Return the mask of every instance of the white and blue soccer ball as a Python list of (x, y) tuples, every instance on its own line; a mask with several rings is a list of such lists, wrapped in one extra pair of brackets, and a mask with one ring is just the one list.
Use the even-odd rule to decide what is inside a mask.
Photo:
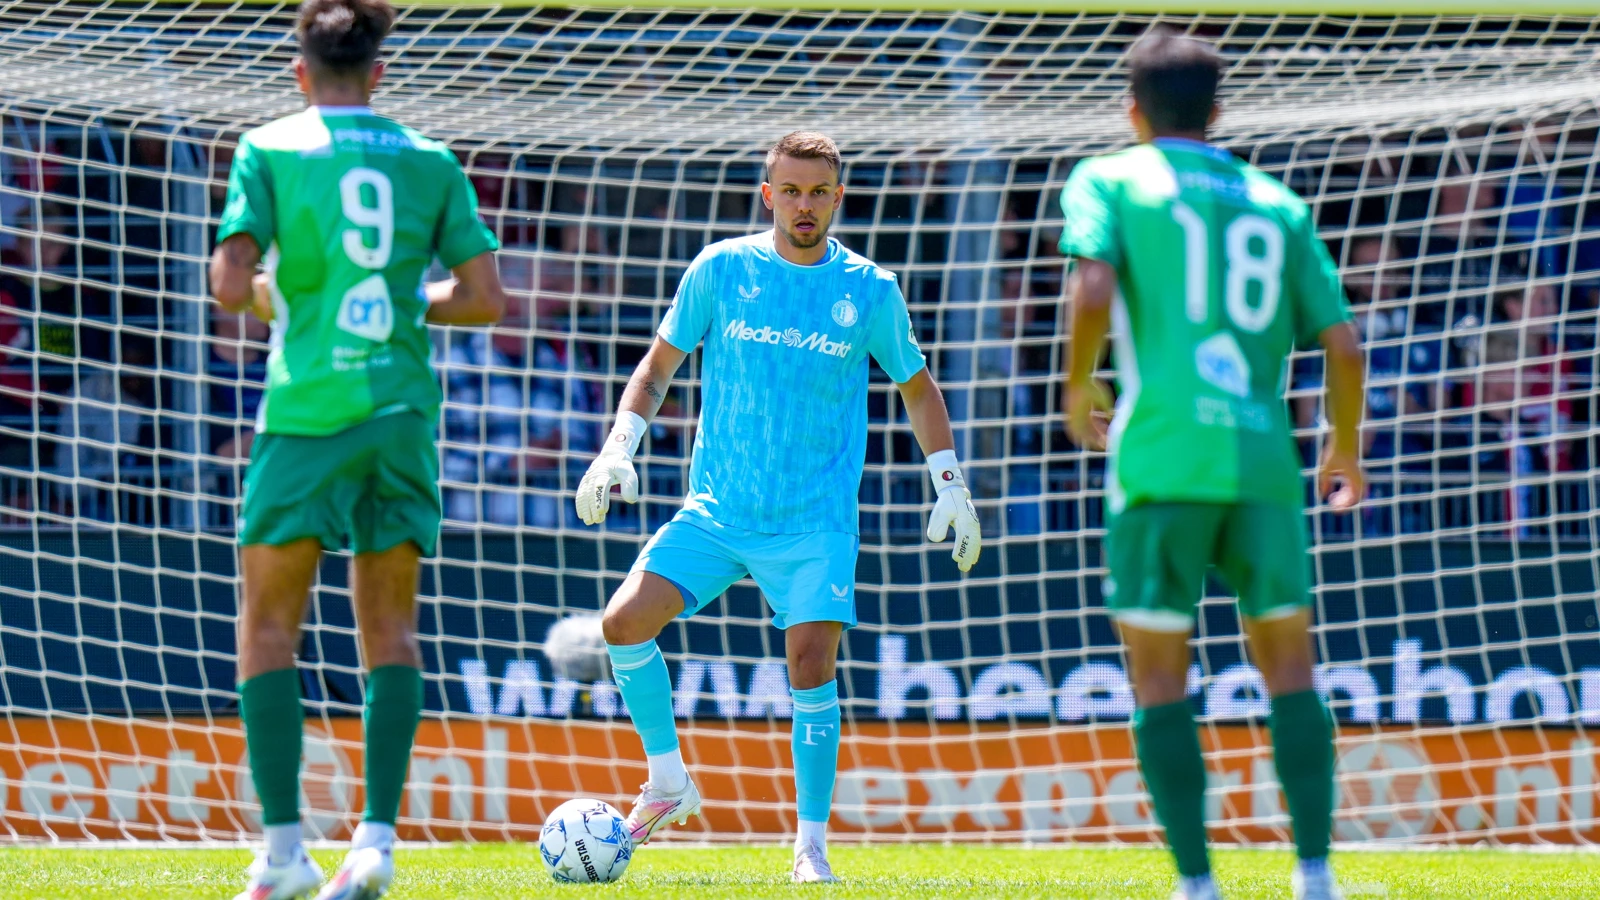
[(597, 799), (578, 799), (565, 802), (555, 809), (546, 821), (540, 836), (540, 853), (547, 869), (555, 880), (566, 883), (605, 883), (617, 880), (625, 873), (633, 854), (633, 841), (624, 823), (624, 816), (615, 808)]

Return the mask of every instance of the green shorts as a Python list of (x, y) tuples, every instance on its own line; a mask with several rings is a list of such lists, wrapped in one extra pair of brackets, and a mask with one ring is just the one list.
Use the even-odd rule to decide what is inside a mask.
[(1192, 628), (1197, 605), (1202, 599), (1207, 568), (1214, 565), (1225, 584), (1239, 595), (1240, 615), (1249, 618), (1271, 618), (1304, 608), (1311, 603), (1307, 536), (1302, 511), (1292, 506), (1260, 503), (1144, 503), (1117, 514), (1109, 529), (1107, 550), (1110, 575), (1105, 588), (1106, 602), (1116, 619), (1138, 627), (1174, 631)]
[(438, 484), (439, 466), (434, 424), (419, 413), (406, 411), (376, 417), (337, 434), (322, 436), (263, 434), (256, 436), (246, 477), (239, 526), (239, 543), (278, 545), (305, 538), (316, 538), (329, 552), (343, 549), (347, 537), (353, 553), (382, 552), (410, 540), (428, 557), (435, 552), (442, 514)]

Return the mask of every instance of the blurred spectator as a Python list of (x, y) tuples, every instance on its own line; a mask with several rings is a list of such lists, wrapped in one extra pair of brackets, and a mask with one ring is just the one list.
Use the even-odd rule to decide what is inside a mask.
[(1558, 159), (1561, 152), (1559, 123), (1544, 121), (1527, 128), (1520, 123), (1513, 123), (1506, 129), (1506, 135), (1519, 137), (1517, 165), (1510, 173), (1505, 184), (1505, 248), (1520, 257), (1522, 270), (1532, 275), (1547, 276), (1565, 273), (1569, 237), (1576, 223), (1574, 219), (1580, 190), (1576, 191), (1562, 184)]
[[(515, 198), (509, 194), (516, 183), (508, 177), (511, 166), (511, 160), (508, 154), (501, 152), (478, 152), (460, 160), (474, 187), (481, 214), (497, 231), (501, 214), (513, 205)], [(458, 159), (465, 154), (457, 153)]]
[(572, 332), (577, 314), (581, 281), (576, 260), (572, 258), (559, 258), (552, 254), (540, 254), (533, 263), (535, 272), (533, 317), (542, 331)]
[(39, 121), (9, 116), (0, 126), (0, 223), (7, 225), (7, 230), (0, 231), (0, 251), (9, 251), (19, 242), (19, 236), (12, 229), (33, 220), (32, 212), (41, 194), (56, 193), (61, 186), (62, 165), (57, 161), (63, 156), (57, 142)]
[[(0, 290), (0, 427), (27, 431), (35, 426), (32, 419), (37, 400), (34, 373), (34, 319), (21, 304), (15, 293)], [(13, 465), (11, 450), (22, 450), (21, 442), (6, 441), (7, 450), (0, 454), (0, 464)]]
[(1573, 308), (1592, 310), (1600, 306), (1600, 202), (1589, 202), (1582, 214), (1580, 223), (1584, 239), (1577, 243), (1574, 250), (1573, 273), (1575, 281), (1572, 290)]
[(63, 442), (55, 453), (55, 470), (61, 477), (127, 483), (149, 475), (149, 454), (129, 452), (137, 448), (147, 450), (155, 447), (154, 419), (150, 413), (156, 406), (156, 385), (153, 376), (154, 359), (144, 341), (122, 340), (120, 365), (83, 367), (75, 398), (62, 402), (56, 434)]
[[(988, 401), (978, 399), (976, 413), (979, 418), (994, 417), (1027, 418), (1043, 411), (1043, 386), (1027, 384), (1027, 376), (1050, 376), (1055, 372), (1038, 367), (1041, 362), (1048, 363), (1048, 358), (1029, 353), (1030, 343), (1027, 338), (1035, 333), (1036, 324), (1046, 307), (1034, 294), (1028, 271), (1023, 266), (1005, 268), (1000, 277), (1000, 301), (985, 305), (980, 322), (982, 345), (979, 355), (979, 378), (988, 381), (1008, 382), (1006, 389)], [(1022, 443), (1026, 449), (1011, 448), (1012, 453), (1038, 452), (1039, 429), (1035, 423), (1026, 423), (1013, 428), (1012, 441)]]
[(604, 381), (594, 376), (602, 371), (588, 345), (571, 340), (538, 338), (534, 341), (533, 376), (530, 383), (528, 449), (523, 458), (528, 495), (527, 514), (529, 524), (550, 527), (563, 518), (569, 527), (579, 525), (570, 503), (563, 503), (563, 473), (568, 461), (586, 467), (588, 457), (598, 451), (611, 402)]
[(1550, 439), (1568, 431), (1571, 421), (1571, 400), (1563, 390), (1572, 366), (1559, 356), (1555, 328), (1560, 311), (1551, 285), (1544, 284), (1503, 291), (1496, 295), (1489, 324), (1482, 339), (1482, 364), (1478, 381), (1463, 385), (1463, 402), (1470, 407), (1477, 407), (1483, 416), (1501, 425), (1502, 440), (1511, 442), (1510, 456), (1496, 466), (1497, 470), (1524, 473), (1565, 469), (1571, 441)]
[[(574, 360), (573, 342), (533, 333), (527, 296), (513, 290), (505, 319), (491, 331), (454, 331), (443, 366), (446, 388), (444, 480), (465, 485), (487, 485), (486, 489), (455, 487), (446, 490), (447, 515), (452, 519), (509, 525), (528, 524), (554, 528), (562, 518), (562, 474), (568, 452), (583, 454), (597, 450), (596, 428), (607, 409), (601, 384), (576, 378), (577, 373), (596, 371), (594, 359)], [(664, 405), (662, 415), (673, 414)]]
[(237, 134), (218, 135), (217, 141), (207, 146), (210, 169), (210, 175), (207, 185), (211, 215), (213, 219), (218, 219), (226, 203), (227, 187), (233, 158), (239, 138)]
[(540, 261), (537, 247), (530, 245), (504, 244), (495, 257), (502, 285), (508, 296), (508, 307), (501, 321), (503, 327), (525, 329), (530, 328), (534, 296), (537, 286), (537, 273)]
[(1466, 317), (1483, 315), (1482, 294), (1475, 290), (1489, 284), (1501, 267), (1502, 260), (1496, 250), (1498, 228), (1494, 218), (1498, 200), (1498, 191), (1493, 181), (1475, 172), (1465, 160), (1452, 155), (1443, 161), (1432, 218), (1424, 225), (1422, 245), (1422, 289), (1425, 294), (1444, 297), (1446, 302), (1418, 304), (1419, 313), (1426, 317), (1428, 324), (1440, 326)]
[[(1390, 459), (1399, 455), (1426, 467), (1426, 456), (1432, 449), (1432, 426), (1419, 418), (1438, 412), (1442, 404), (1443, 335), (1433, 327), (1414, 326), (1409, 317), (1409, 305), (1396, 300), (1401, 286), (1394, 276), (1395, 247), (1388, 238), (1371, 236), (1352, 241), (1342, 279), (1351, 310), (1368, 355), (1367, 421), (1363, 433), (1365, 459)], [(1323, 381), (1322, 356), (1315, 354), (1298, 359), (1294, 381), (1299, 395), (1294, 402), (1297, 426), (1307, 429), (1317, 421)]]
[(597, 257), (606, 255), (601, 229), (592, 225), (569, 222), (552, 228), (555, 234), (554, 252), (537, 256), (536, 298), (533, 314), (538, 328), (542, 331), (569, 332), (573, 330), (609, 333), (612, 328), (612, 305), (603, 301), (613, 299), (612, 267), (599, 261)]
[[(21, 239), (2, 256), (9, 271), (0, 274), (0, 304), (33, 315), (33, 345), (40, 354), (40, 390), (62, 397), (73, 394), (74, 360), (111, 361), (112, 334), (117, 328), (108, 294), (81, 283), (70, 228), (72, 221), (61, 207), (49, 202), (41, 204), (39, 217), (25, 220)], [(148, 343), (150, 337), (141, 335), (130, 343)]]
[(522, 424), (526, 408), (526, 331), (510, 327), (512, 321), (525, 320), (526, 302), (512, 299), (506, 322), (492, 330), (458, 330), (451, 333), (448, 353), (442, 366), (447, 390), (443, 476), (447, 484), (500, 486), (500, 490), (454, 487), (445, 490), (446, 516), (466, 522), (485, 521), (508, 525), (519, 525), (516, 474), (517, 450), (522, 444)]
[(171, 155), (176, 149), (167, 134), (142, 130), (131, 135), (128, 144), (128, 168), (123, 180), (126, 209), (122, 217), (120, 239), (124, 249), (120, 284), (137, 290), (124, 293), (122, 311), (125, 317), (154, 316), (154, 299), (162, 283), (163, 260), (168, 246), (167, 233), (172, 167)]
[[(1479, 511), (1490, 521), (1516, 522), (1547, 514), (1549, 498), (1542, 476), (1569, 468), (1573, 441), (1559, 437), (1568, 430), (1572, 409), (1570, 397), (1563, 396), (1571, 367), (1557, 352), (1559, 341), (1554, 328), (1559, 308), (1549, 285), (1532, 285), (1499, 292), (1491, 305), (1489, 325), (1461, 342), (1469, 345), (1464, 361), (1475, 369), (1475, 377), (1461, 387), (1466, 412), (1441, 423), (1446, 448), (1440, 459), (1441, 470), (1459, 472), (1477, 481), (1484, 474), (1499, 475), (1522, 481), (1513, 488), (1484, 494), (1486, 506)], [(1529, 527), (1520, 525), (1516, 531), (1526, 537)]]
[(264, 390), (269, 326), (252, 315), (234, 315), (212, 304), (210, 317), (212, 338), (207, 342), (207, 414), (213, 420), (206, 445), (212, 455), (230, 459), (248, 459), (255, 434), (253, 425)]

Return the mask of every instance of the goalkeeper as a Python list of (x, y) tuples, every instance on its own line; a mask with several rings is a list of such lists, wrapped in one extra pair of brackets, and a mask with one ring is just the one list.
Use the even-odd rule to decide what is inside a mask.
[(859, 545), (857, 498), (865, 452), (868, 357), (874, 358), (896, 384), (938, 492), (927, 535), (939, 542), (955, 527), (954, 560), (968, 572), (980, 554), (979, 524), (954, 453), (951, 427), (942, 395), (927, 371), (896, 277), (826, 235), (844, 196), (838, 149), (825, 135), (798, 131), (783, 138), (768, 152), (762, 195), (776, 222), (771, 231), (710, 245), (691, 263), (651, 347), (628, 382), (609, 441), (578, 486), (576, 512), (589, 525), (605, 519), (613, 485), (632, 503), (639, 493), (632, 456), (684, 358), (703, 342), (703, 402), (684, 507), (652, 538), (606, 609), (603, 624), (616, 681), (647, 753), (649, 776), (626, 821), (636, 841), (644, 842), (669, 821), (683, 823), (702, 803), (680, 755), (668, 674), (655, 637), (674, 617), (694, 615), (748, 573), (774, 609), (773, 625), (784, 630), (794, 713), (792, 740), (799, 822), (792, 875), (795, 882), (833, 882), (824, 844), (838, 760), (841, 720), (834, 669), (842, 630), (856, 622), (854, 579)]
[(1130, 116), (1141, 144), (1122, 152), (1081, 162), (1073, 170), (1061, 199), (1066, 222), (1060, 248), (1078, 260), (1074, 275), (1068, 390), (1069, 430), (1081, 445), (1098, 449), (1107, 443), (1095, 371), (1113, 316), (1117, 324), (1116, 360), (1122, 392), (1109, 433), (1107, 602), (1125, 645), (1136, 703), (1133, 727), (1138, 761), (1181, 877), (1180, 900), (1215, 900), (1203, 823), (1206, 771), (1186, 691), (1190, 636), (1208, 565), (1236, 591), (1252, 656), (1270, 691), (1270, 726), (1276, 767), (1288, 804), (1299, 861), (1294, 877), (1297, 899), (1334, 900), (1339, 894), (1327, 865), (1334, 784), (1334, 736), (1328, 711), (1313, 688), (1312, 612), (1299, 461), (1280, 386), (1286, 357), (1295, 343), (1324, 347), (1329, 371), (1331, 433), (1321, 465), (1319, 488), (1339, 511), (1356, 505), (1363, 491), (1359, 457), (1363, 358), (1332, 260), (1318, 237), (1308, 207), (1279, 182), (1206, 141), (1222, 64), (1210, 46), (1160, 30), (1136, 43), (1128, 59), (1132, 88)]
[[(449, 149), (371, 111), (367, 103), (384, 69), (376, 56), (396, 14), (385, 0), (305, 0), (299, 9), (297, 76), (310, 108), (246, 133), (235, 157), (211, 272), (212, 294), (232, 313), (250, 306), (272, 323), (272, 350), (239, 522), (244, 589), (238, 620), (240, 710), (266, 837), (239, 900), (290, 900), (320, 887), (322, 875), (300, 845), (299, 777), (303, 714), (294, 654), (305, 608), (323, 551), (349, 544), (354, 553), (350, 584), (368, 685), (364, 714), (366, 813), (340, 870), (318, 900), (371, 900), (384, 892), (394, 875), (390, 847), (424, 694), (415, 628), (419, 557), (433, 554), (441, 518), (435, 433), (441, 399), (425, 323), (471, 325), (497, 322), (505, 303), (492, 255), (498, 242), (478, 219), (473, 189)], [(456, 278), (423, 287), (421, 278), (436, 256)], [(255, 276), (265, 250), (268, 272)]]

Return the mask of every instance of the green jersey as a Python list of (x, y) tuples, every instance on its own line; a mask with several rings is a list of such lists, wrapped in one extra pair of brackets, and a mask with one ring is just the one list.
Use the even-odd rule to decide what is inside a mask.
[(1109, 502), (1114, 513), (1141, 502), (1302, 503), (1300, 464), (1283, 395), (1286, 357), (1296, 344), (1310, 347), (1321, 331), (1349, 317), (1334, 262), (1317, 236), (1308, 207), (1283, 184), (1219, 148), (1192, 141), (1164, 139), (1077, 164), (1061, 196), (1065, 224), (1060, 247), (1068, 255), (1099, 260), (1116, 268), (1120, 290), (1112, 311), (1120, 394), (1110, 436)]
[(238, 233), (250, 234), (266, 252), (266, 267), (272, 278), (274, 313), (266, 392), (257, 421), (258, 432), (310, 436), (335, 434), (379, 415), (409, 408), (435, 420), (442, 398), (432, 367), (422, 278), (436, 256), (447, 269), (498, 248), (497, 240), (478, 218), (474, 191), (453, 154), (445, 146), (365, 108), (312, 107), (244, 134), (234, 158), (218, 242)]

